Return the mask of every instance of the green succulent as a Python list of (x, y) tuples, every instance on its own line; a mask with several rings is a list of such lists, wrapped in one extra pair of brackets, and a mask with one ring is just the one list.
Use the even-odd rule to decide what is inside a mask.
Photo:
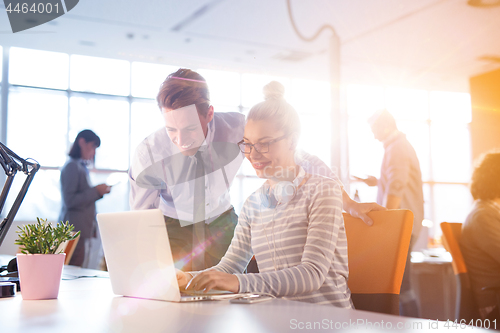
[(37, 217), (37, 223), (22, 226), (18, 226), (18, 239), (16, 239), (15, 244), (22, 246), (21, 251), (24, 254), (56, 254), (56, 251), (63, 242), (75, 239), (79, 236), (80, 231), (73, 235), (72, 233), (74, 226), (69, 224), (69, 221), (64, 222), (62, 221), (54, 227), (49, 223), (47, 223), (47, 219), (44, 220)]

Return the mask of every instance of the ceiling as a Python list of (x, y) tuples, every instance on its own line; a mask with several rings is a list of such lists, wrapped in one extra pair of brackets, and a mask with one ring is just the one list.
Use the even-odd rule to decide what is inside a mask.
[[(279, 76), (329, 80), (331, 31), (325, 30), (314, 42), (305, 42), (298, 37), (292, 27), (285, 0), (89, 0), (81, 0), (75, 8), (63, 16), (46, 24), (15, 34), (11, 32), (6, 12), (0, 11), (0, 46), (15, 46), (166, 64), (194, 68), (204, 68), (261, 73)], [(465, 0), (291, 0), (293, 18), (302, 34), (311, 37), (324, 23), (334, 27), (340, 39), (341, 51), (341, 77), (343, 83), (377, 84), (456, 91), (468, 91), (468, 77), (500, 68), (500, 7), (480, 8), (468, 6)]]

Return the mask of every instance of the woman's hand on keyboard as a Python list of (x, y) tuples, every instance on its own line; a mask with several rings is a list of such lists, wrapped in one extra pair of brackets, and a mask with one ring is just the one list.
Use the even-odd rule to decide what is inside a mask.
[(214, 270), (208, 270), (196, 275), (189, 283), (185, 290), (194, 290), (199, 291), (203, 290), (207, 292), (213, 289), (218, 290), (222, 290), (229, 291), (235, 293), (239, 293), (239, 280), (235, 275), (222, 272)]

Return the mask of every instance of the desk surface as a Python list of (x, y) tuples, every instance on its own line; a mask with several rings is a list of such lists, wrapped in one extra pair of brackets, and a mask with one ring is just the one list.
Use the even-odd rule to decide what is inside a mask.
[(442, 249), (430, 249), (428, 250), (424, 250), (424, 252), (411, 252), (411, 260), (412, 264), (419, 264), (423, 263), (428, 264), (443, 264), (447, 265), (451, 264), (452, 260), (451, 254), (443, 249), (440, 251)]
[[(444, 328), (445, 322), (440, 322), (379, 314), (355, 310), (347, 310), (328, 306), (289, 301), (279, 299), (257, 304), (232, 304), (227, 301), (196, 302), (184, 304), (124, 297), (113, 295), (107, 272), (85, 270), (69, 266), (65, 267), (58, 300), (46, 300), (24, 301), (19, 293), (14, 297), (0, 299), (0, 320), (2, 332), (127, 332), (258, 332), (319, 331), (326, 332), (343, 326), (343, 331), (358, 331), (367, 327), (372, 327), (378, 330), (390, 328), (397, 331), (436, 331)], [(96, 275), (101, 277), (65, 280), (79, 275)]]

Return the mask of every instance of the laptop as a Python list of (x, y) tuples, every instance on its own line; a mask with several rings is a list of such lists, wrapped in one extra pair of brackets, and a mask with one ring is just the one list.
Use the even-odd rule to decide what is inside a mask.
[(113, 292), (118, 295), (141, 298), (177, 302), (183, 302), (231, 299), (247, 295), (220, 291), (216, 291), (208, 293), (197, 292), (181, 295), (177, 281), (176, 274), (163, 213), (157, 209), (111, 213), (105, 213), (97, 214), (97, 218), (105, 257), (112, 286)]

